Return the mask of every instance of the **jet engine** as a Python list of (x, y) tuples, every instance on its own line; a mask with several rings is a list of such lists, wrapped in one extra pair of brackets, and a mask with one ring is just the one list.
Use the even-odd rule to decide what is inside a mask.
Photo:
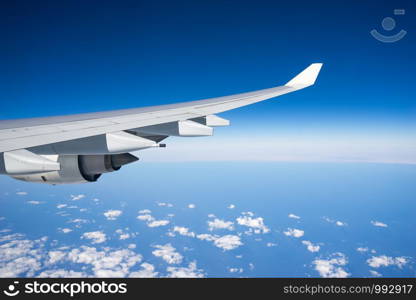
[(58, 170), (38, 173), (24, 174), (14, 174), (12, 177), (16, 179), (25, 181), (50, 184), (54, 185), (59, 184), (71, 184), (78, 183), (95, 182), (102, 174), (119, 170), (124, 165), (137, 161), (139, 159), (132, 154), (126, 153), (121, 154), (105, 155), (44, 155), (44, 157), (59, 164), (61, 168)]

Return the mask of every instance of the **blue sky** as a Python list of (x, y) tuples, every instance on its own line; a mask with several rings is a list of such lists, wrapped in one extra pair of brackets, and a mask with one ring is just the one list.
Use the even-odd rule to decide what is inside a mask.
[[(315, 87), (256, 105), (225, 113), (224, 117), (231, 119), (233, 127), (220, 131), (220, 138), (229, 141), (260, 135), (264, 138), (256, 144), (278, 137), (287, 136), (301, 140), (305, 136), (313, 140), (326, 141), (324, 148), (336, 149), (329, 141), (343, 139), (346, 144), (356, 145), (363, 140), (369, 141), (372, 149), (385, 148), (389, 145), (406, 144), (399, 150), (391, 150), (389, 159), (377, 157), (376, 161), (396, 160), (405, 152), (408, 157), (414, 153), (415, 113), (416, 113), (414, 79), (416, 45), (414, 32), (415, 22), (415, 5), (410, 1), (338, 1), (331, 3), (324, 1), (277, 2), (273, 1), (210, 1), (205, 3), (186, 1), (142, 3), (138, 1), (43, 1), (41, 5), (27, 0), (7, 4), (1, 11), (1, 24), (2, 35), (0, 88), (2, 97), (1, 119), (68, 114), (172, 103), (248, 91), (283, 84), (312, 62), (324, 62), (324, 67)], [(385, 34), (380, 21), (387, 16), (395, 17), (397, 24), (393, 34), (404, 28), (408, 33), (403, 40), (391, 44), (381, 43), (370, 36), (370, 30), (376, 29)], [(406, 15), (393, 16), (394, 8), (406, 8)]]

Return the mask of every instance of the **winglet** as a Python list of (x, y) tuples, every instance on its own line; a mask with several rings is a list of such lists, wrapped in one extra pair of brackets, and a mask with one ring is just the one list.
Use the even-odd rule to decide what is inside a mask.
[(318, 75), (323, 64), (321, 63), (314, 63), (305, 69), (291, 80), (285, 84), (285, 86), (296, 87), (302, 88), (310, 86), (314, 84)]

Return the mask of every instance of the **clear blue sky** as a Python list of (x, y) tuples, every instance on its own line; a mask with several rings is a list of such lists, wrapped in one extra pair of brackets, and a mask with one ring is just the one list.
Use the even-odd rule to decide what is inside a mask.
[[(172, 103), (253, 90), (284, 83), (312, 62), (324, 62), (324, 68), (315, 87), (271, 101), (223, 114), (234, 122), (234, 130), (253, 130), (262, 134), (281, 128), (309, 130), (326, 134), (332, 130), (384, 135), (405, 135), (407, 140), (413, 138), (416, 127), (415, 116), (416, 110), (414, 81), (416, 44), (415, 40), (416, 6), (412, 1), (144, 1), (11, 1), (1, 4), (0, 91), (2, 105), (0, 119), (68, 114)], [(372, 28), (389, 35), (381, 26), (382, 18), (392, 16), (398, 23), (392, 34), (402, 29), (409, 31), (404, 39), (396, 43), (387, 44), (374, 40), (369, 33)], [(393, 16), (394, 8), (406, 8), (406, 15)]]

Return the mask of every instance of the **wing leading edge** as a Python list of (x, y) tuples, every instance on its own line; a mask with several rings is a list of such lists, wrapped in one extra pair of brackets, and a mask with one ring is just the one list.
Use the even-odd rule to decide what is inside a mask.
[(313, 64), (282, 86), (228, 96), (175, 104), (124, 110), (66, 116), (5, 121), (0, 121), (0, 174), (6, 174), (23, 181), (52, 184), (62, 184), (94, 182), (104, 173), (117, 171), (124, 165), (137, 161), (137, 157), (128, 152), (154, 147), (164, 147), (160, 142), (169, 136), (209, 136), (213, 134), (213, 127), (229, 125), (229, 121), (215, 115), (215, 114), (269, 99), (313, 85), (323, 64)]
[[(58, 143), (82, 139), (131, 130), (149, 135), (161, 135), (154, 128), (160, 125), (170, 127), (170, 131), (162, 132), (161, 136), (167, 136), (181, 129), (189, 132), (191, 125), (195, 127), (202, 126), (210, 127), (200, 120), (218, 118), (214, 114), (219, 113), (265, 100), (305, 88), (314, 84), (322, 66), (322, 63), (314, 63), (308, 67), (284, 85), (272, 88), (228, 96), (175, 104), (141, 108), (66, 116), (4, 121), (0, 121), (0, 153)], [(178, 130), (175, 126), (175, 122), (182, 125)], [(196, 136), (192, 133), (187, 136)]]

